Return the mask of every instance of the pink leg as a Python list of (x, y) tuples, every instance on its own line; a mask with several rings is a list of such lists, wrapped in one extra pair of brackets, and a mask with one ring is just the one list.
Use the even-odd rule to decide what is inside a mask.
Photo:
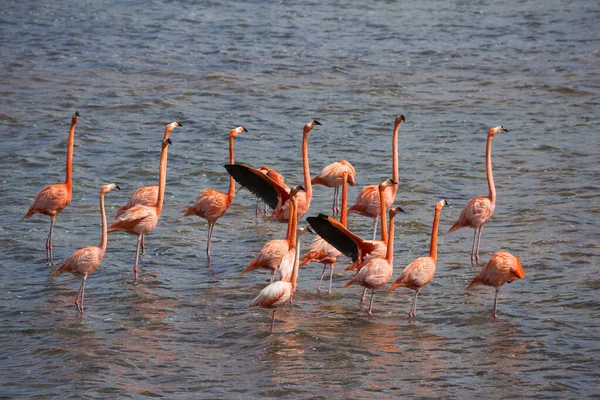
[(144, 235), (142, 235), (141, 240), (141, 253), (144, 254), (145, 254), (145, 248)]
[(330, 273), (329, 288), (328, 293), (331, 294), (332, 292), (332, 284), (333, 274), (334, 264), (330, 264)]
[(47, 260), (50, 264), (53, 264), (52, 249), (52, 236), (53, 228), (55, 221), (55, 217), (51, 217), (51, 222), (48, 236), (46, 244)]
[(272, 271), (271, 274), (270, 279), (270, 283), (273, 283), (275, 278), (275, 271)]
[(206, 251), (207, 257), (207, 264), (210, 268), (211, 261), (211, 257), (210, 252), (211, 242), (214, 225), (214, 223), (209, 223), (208, 228), (208, 238)]
[(320, 279), (319, 284), (317, 289), (317, 293), (319, 293), (319, 295), (321, 291), (321, 287), (323, 279), (327, 265), (328, 264), (324, 264), (322, 273)]
[(80, 313), (83, 313), (83, 309), (84, 295), (86, 281), (87, 277), (83, 277), (82, 283), (78, 292), (77, 295), (75, 303)]
[(375, 219), (374, 224), (372, 240), (376, 240), (377, 228), (378, 223), (379, 219), (379, 217), (378, 215)]
[(276, 310), (273, 310), (272, 318), (271, 321), (270, 330), (270, 334), (273, 334), (274, 330), (273, 332), (274, 325), (275, 313)]
[(416, 311), (417, 297), (419, 293), (420, 289), (416, 291), (415, 295), (411, 309), (409, 313), (409, 318), (416, 317)]
[(499, 290), (499, 288), (496, 289), (496, 290), (494, 302), (492, 313), (493, 318), (497, 318), (497, 301)]
[(334, 189), (333, 204), (333, 208), (332, 208), (334, 216), (338, 214), (339, 210), (338, 205), (338, 199), (339, 187), (335, 187)]
[(365, 288), (363, 291), (363, 292), (360, 299), (360, 304), (362, 305), (364, 303), (367, 289)]
[(140, 247), (142, 235), (138, 235), (137, 239), (136, 250), (135, 260), (134, 267), (134, 283), (137, 283), (138, 279), (138, 263)]
[(260, 215), (259, 214), (260, 203), (260, 199), (258, 197), (257, 199), (255, 211), (256, 216)]
[(374, 290), (372, 290), (372, 293), (369, 306), (368, 313), (368, 314), (372, 314), (372, 309), (374, 294)]
[(483, 227), (484, 226), (480, 227), (478, 231), (476, 248), (475, 253), (475, 257), (476, 263), (479, 263), (479, 253), (478, 255), (479, 249), (480, 239), (483, 228)]
[(472, 265), (475, 265), (475, 246), (477, 237), (478, 229), (477, 227), (474, 231), (474, 236), (472, 245), (471, 260)]

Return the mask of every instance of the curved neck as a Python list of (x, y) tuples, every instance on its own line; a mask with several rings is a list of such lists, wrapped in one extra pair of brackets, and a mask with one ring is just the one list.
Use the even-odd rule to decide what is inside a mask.
[(155, 206), (157, 215), (160, 216), (163, 207), (164, 193), (166, 185), (167, 156), (168, 154), (168, 145), (163, 144), (160, 161), (159, 168), (159, 188), (157, 201)]
[(303, 133), (302, 152), (303, 161), (304, 181), (304, 186), (306, 193), (306, 198), (307, 204), (309, 204), (312, 196), (312, 189), (310, 173), (309, 169), (308, 152), (308, 134), (310, 130), (308, 130), (305, 128)]
[(291, 276), (292, 292), (296, 291), (299, 262), (299, 248), (297, 247), (299, 242), (299, 237), (297, 237), (297, 200), (294, 196), (291, 206), (293, 206), (293, 215), (292, 240), (290, 250), (292, 249), (295, 251), (295, 255), (293, 268)]
[(342, 177), (343, 182), (342, 183), (342, 192), (341, 209), (340, 222), (345, 228), (347, 224), (347, 191), (348, 193), (347, 186), (347, 182), (348, 174), (344, 173)]
[[(227, 194), (229, 203), (231, 204), (234, 198), (235, 194), (235, 182), (234, 178), (230, 175), (229, 180), (229, 189)], [(229, 139), (229, 162), (230, 164), (234, 164), (234, 136), (230, 134)]]
[(493, 136), (488, 134), (487, 142), (486, 147), (486, 172), (488, 181), (489, 191), (489, 197), (492, 203), (495, 203), (496, 198), (496, 194), (493, 177), (491, 159), (491, 150), (492, 140)]
[(104, 255), (106, 251), (107, 243), (107, 223), (105, 211), (104, 198), (105, 193), (101, 191), (100, 198), (100, 209), (102, 225), (102, 229), (100, 245), (99, 246), (101, 250), (101, 254)]
[[(398, 169), (398, 134), (400, 123), (398, 123), (394, 128), (392, 143), (392, 179), (397, 182), (399, 178)], [(397, 189), (398, 185), (394, 185), (395, 186), (391, 189), (394, 193)]]
[(66, 161), (66, 178), (65, 182), (70, 192), (72, 186), (72, 164), (73, 154), (74, 138), (75, 128), (77, 121), (76, 119), (73, 119), (71, 125), (69, 133), (68, 142), (68, 147)]
[(393, 258), (394, 236), (394, 217), (390, 217), (389, 226), (389, 234), (387, 242), (387, 246), (386, 259), (390, 264), (390, 266), (393, 262)]
[(378, 187), (380, 203), (381, 226), (381, 239), (383, 242), (387, 242), (388, 238), (387, 226), (386, 219), (385, 197), (384, 195), (386, 187), (380, 188), (382, 187)]
[(436, 208), (434, 216), (434, 218), (431, 237), (429, 258), (430, 256), (436, 264), (437, 260), (437, 244), (438, 230), (440, 210)]

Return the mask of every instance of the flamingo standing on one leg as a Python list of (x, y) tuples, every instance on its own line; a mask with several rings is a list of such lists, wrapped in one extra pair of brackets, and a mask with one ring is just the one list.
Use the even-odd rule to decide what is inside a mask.
[(472, 247), (471, 260), (472, 264), (479, 262), (479, 245), (482, 229), (488, 223), (492, 216), (495, 208), (496, 194), (492, 172), (491, 155), (491, 150), (492, 138), (498, 133), (503, 131), (508, 132), (502, 125), (494, 128), (489, 128), (488, 133), (486, 147), (486, 172), (488, 181), (489, 191), (488, 196), (478, 196), (472, 199), (462, 211), (457, 221), (453, 224), (449, 230), (451, 232), (463, 227), (470, 227), (475, 229)]
[[(282, 262), (283, 258), (288, 252), (295, 240), (295, 231), (292, 226), (294, 222), (291, 218), (288, 222), (287, 232), (284, 240), (278, 239), (268, 241), (262, 248), (259, 253), (251, 263), (240, 273), (244, 274), (253, 270), (261, 268), (268, 269), (271, 271), (270, 278), (270, 282), (273, 283), (277, 269), (278, 269)], [(304, 189), (300, 186), (289, 192), (295, 195), (300, 191)]]
[(397, 213), (403, 211), (398, 207), (389, 211), (389, 233), (387, 245), (387, 249), (385, 258), (373, 258), (364, 266), (360, 270), (352, 279), (345, 284), (346, 287), (354, 284), (358, 284), (372, 291), (368, 312), (371, 315), (372, 310), (374, 291), (383, 287), (390, 281), (393, 273), (393, 257), (394, 235), (394, 219)]
[[(373, 234), (372, 239), (375, 240), (377, 228), (378, 220), (381, 214), (380, 209), (377, 185), (370, 185), (363, 188), (357, 197), (355, 204), (351, 206), (347, 213), (355, 213), (369, 217), (374, 218)], [(392, 140), (392, 179), (397, 182), (399, 178), (398, 173), (398, 133), (399, 127), (402, 122), (406, 122), (403, 114), (395, 117), (395, 122)], [(394, 186), (385, 192), (385, 210), (389, 209), (395, 200), (398, 186)]]
[(448, 204), (446, 200), (441, 200), (436, 204), (432, 230), (429, 256), (418, 258), (405, 267), (399, 278), (395, 281), (389, 289), (390, 292), (399, 286), (403, 286), (416, 291), (415, 295), (409, 315), (411, 318), (416, 316), (416, 305), (417, 297), (420, 291), (425, 285), (431, 281), (435, 273), (437, 258), (437, 244), (439, 220), (440, 212), (443, 206)]
[[(141, 237), (154, 229), (158, 222), (163, 208), (164, 193), (166, 185), (166, 177), (168, 146), (171, 142), (170, 138), (162, 141), (162, 148), (159, 167), (159, 191), (156, 203), (152, 206), (136, 205), (128, 210), (116, 221), (109, 227), (108, 233), (118, 230), (122, 230), (137, 236), (137, 241), (134, 268), (134, 281), (137, 282), (138, 276), (138, 263)], [(172, 122), (173, 127), (182, 125), (177, 122)]]
[[(289, 218), (289, 190), (276, 182), (270, 177), (264, 174), (259, 170), (242, 164), (229, 164), (224, 166), (237, 182), (246, 187), (249, 191), (263, 199), (274, 211), (268, 219), (274, 219), (280, 222), (286, 222)], [(303, 130), (302, 151), (304, 178), (304, 190), (298, 194), (298, 210), (299, 218), (303, 217), (309, 209), (312, 196), (312, 187), (310, 175), (308, 155), (308, 133), (317, 125), (321, 125), (320, 121), (314, 120), (304, 126)]]
[[(248, 307), (259, 306), (266, 308), (273, 309), (269, 333), (273, 335), (274, 322), (276, 309), (284, 307), (287, 302), (290, 301), (297, 287), (297, 283), (299, 260), (299, 253), (296, 249), (301, 234), (297, 234), (296, 242), (292, 244), (289, 252), (294, 254), (294, 260), (292, 273), (285, 276), (280, 280), (270, 284), (262, 290), (255, 299), (254, 298)], [(297, 229), (297, 201), (295, 192), (290, 198), (290, 219), (292, 221), (294, 231)]]
[(319, 174), (312, 179), (311, 183), (314, 185), (321, 185), (334, 188), (334, 194), (332, 211), (334, 216), (340, 212), (339, 203), (339, 187), (343, 185), (342, 178), (344, 171), (348, 172), (347, 182), (350, 186), (354, 186), (355, 182), (355, 170), (351, 163), (345, 160), (339, 160), (341, 161), (332, 163), (324, 167)]
[(87, 277), (97, 270), (100, 264), (106, 251), (107, 243), (107, 224), (105, 211), (104, 198), (105, 194), (114, 189), (121, 189), (115, 183), (102, 186), (100, 194), (100, 208), (102, 228), (101, 240), (99, 246), (88, 246), (80, 249), (75, 252), (51, 275), (55, 276), (68, 272), (83, 280), (75, 300), (75, 303), (80, 313), (83, 313), (84, 305), (84, 294)]
[[(159, 185), (153, 185), (149, 186), (146, 186), (139, 189), (132, 195), (127, 203), (119, 209), (115, 215), (115, 219), (117, 219), (129, 209), (137, 205), (151, 206), (155, 205), (158, 197), (159, 189)], [(165, 129), (163, 140), (169, 139), (171, 132), (176, 125), (168, 124)], [(141, 236), (141, 249), (143, 255), (145, 252), (145, 246), (144, 235)]]
[(492, 257), (488, 263), (484, 266), (467, 287), (469, 289), (478, 284), (495, 287), (496, 289), (492, 314), (493, 318), (497, 318), (497, 300), (500, 287), (506, 283), (510, 283), (518, 279), (522, 279), (525, 275), (524, 271), (518, 258), (507, 252), (496, 252)]
[[(321, 237), (319, 235), (313, 242), (308, 252), (304, 256), (300, 266), (301, 267), (311, 262), (316, 261), (323, 264), (323, 270), (318, 284), (317, 293), (321, 293), (321, 288), (325, 272), (328, 266), (330, 267), (329, 288), (327, 293), (332, 293), (332, 284), (334, 265), (338, 258), (342, 253), (336, 248)], [(343, 227), (346, 227), (347, 221), (347, 187), (350, 170), (344, 170), (342, 173), (342, 199), (340, 223)]]
[[(194, 205), (188, 207), (184, 214), (184, 217), (193, 214), (208, 220), (208, 237), (206, 250), (207, 258), (207, 264), (210, 268), (211, 259), (210, 249), (213, 229), (216, 222), (220, 217), (224, 215), (233, 202), (235, 194), (235, 182), (232, 176), (230, 176), (229, 183), (229, 191), (225, 193), (209, 188), (202, 191), (197, 197)], [(229, 136), (229, 160), (230, 164), (234, 164), (234, 139), (239, 133), (248, 131), (242, 126), (231, 130)]]
[(72, 197), (72, 171), (73, 149), (75, 128), (79, 118), (79, 114), (77, 111), (72, 117), (71, 125), (68, 138), (68, 142), (66, 164), (66, 178), (65, 183), (53, 184), (44, 188), (38, 193), (34, 202), (22, 219), (27, 219), (36, 213), (51, 216), (50, 227), (46, 244), (47, 262), (52, 263), (52, 236), (53, 228), (57, 215), (66, 207), (70, 204)]

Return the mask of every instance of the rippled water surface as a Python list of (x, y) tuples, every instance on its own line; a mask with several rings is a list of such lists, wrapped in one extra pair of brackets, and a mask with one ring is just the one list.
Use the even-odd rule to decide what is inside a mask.
[[(599, 395), (600, 362), (599, 179), (600, 9), (594, 1), (249, 2), (121, 1), (46, 2), (4, 2), (0, 11), (1, 154), (0, 217), (0, 397), (319, 398), (389, 398), (404, 395), (427, 398), (575, 398)], [(277, 313), (274, 336), (268, 334), (270, 312), (246, 307), (268, 280), (267, 271), (240, 274), (267, 240), (285, 236), (285, 225), (255, 217), (253, 195), (242, 191), (213, 231), (213, 273), (205, 267), (206, 221), (181, 216), (202, 188), (227, 189), (227, 132), (242, 123), (249, 131), (236, 137), (236, 161), (256, 166), (267, 164), (282, 172), (291, 185), (302, 182), (300, 149), (302, 126), (314, 118), (323, 122), (310, 133), (310, 173), (344, 157), (355, 165), (357, 185), (349, 189), (351, 202), (362, 186), (389, 178), (394, 115), (406, 115), (399, 137), (400, 188), (395, 202), (408, 212), (397, 217), (394, 278), (412, 259), (427, 254), (434, 203), (445, 197), (451, 205), (441, 211), (437, 276), (420, 293), (417, 320), (409, 322), (407, 314), (414, 293), (406, 288), (376, 294), (373, 316), (358, 306), (359, 287), (342, 287), (349, 277), (342, 259), (335, 272), (333, 295), (315, 293), (322, 266), (315, 263), (301, 269), (294, 307)], [(59, 215), (54, 232), (54, 258), (59, 263), (80, 247), (99, 242), (98, 193), (101, 185), (116, 181), (124, 190), (106, 195), (109, 220), (137, 187), (156, 183), (161, 140), (166, 122), (180, 121), (184, 126), (172, 131), (164, 212), (156, 229), (147, 236), (147, 254), (141, 259), (140, 284), (133, 285), (134, 236), (111, 234), (102, 266), (88, 279), (85, 314), (80, 318), (72, 302), (80, 282), (69, 276), (51, 277), (44, 248), (50, 218), (39, 215), (20, 221), (42, 186), (63, 180), (69, 119), (76, 110), (82, 114), (75, 133), (73, 202)], [(520, 256), (527, 276), (500, 291), (498, 319), (492, 319), (493, 288), (464, 289), (476, 272), (469, 260), (472, 230), (447, 231), (471, 196), (486, 194), (485, 145), (487, 128), (501, 124), (510, 131), (494, 137), (492, 154), (498, 199), (494, 217), (482, 234), (481, 256), (484, 261), (501, 249)], [(308, 215), (331, 212), (332, 189), (318, 186)], [(349, 228), (368, 238), (371, 220), (352, 214)]]

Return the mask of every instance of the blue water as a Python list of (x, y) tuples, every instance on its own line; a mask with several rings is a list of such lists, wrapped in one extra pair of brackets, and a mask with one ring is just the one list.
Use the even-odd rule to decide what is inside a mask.
[[(315, 2), (193, 2), (187, 1), (4, 2), (0, 14), (0, 126), (2, 130), (0, 204), (0, 397), (175, 398), (399, 398), (576, 398), (599, 395), (600, 341), (598, 170), (600, 149), (597, 129), (600, 101), (599, 6), (589, 1)], [(419, 295), (417, 320), (409, 322), (407, 315), (414, 292), (405, 289), (376, 294), (373, 316), (358, 306), (359, 287), (345, 287), (347, 259), (337, 263), (333, 295), (316, 294), (320, 263), (302, 268), (294, 308), (276, 313), (275, 335), (268, 335), (270, 312), (246, 307), (269, 280), (266, 271), (240, 274), (267, 240), (285, 236), (285, 225), (255, 217), (253, 195), (240, 191), (228, 213), (218, 221), (213, 238), (213, 273), (205, 267), (206, 221), (181, 216), (203, 188), (227, 189), (228, 130), (243, 124), (249, 132), (236, 137), (236, 160), (256, 167), (266, 164), (280, 171), (291, 185), (302, 182), (300, 148), (303, 125), (315, 118), (323, 123), (309, 134), (310, 174), (343, 157), (355, 165), (357, 185), (349, 190), (352, 202), (362, 186), (390, 178), (391, 135), (396, 114), (406, 115), (399, 137), (400, 188), (395, 202), (408, 212), (397, 217), (394, 279), (411, 260), (427, 254), (434, 204), (444, 197), (452, 205), (441, 212), (437, 276)], [(147, 236), (147, 253), (140, 261), (140, 284), (133, 285), (134, 237), (119, 233), (109, 236), (108, 251), (99, 269), (88, 280), (84, 314), (80, 318), (72, 302), (80, 282), (68, 276), (51, 277), (43, 249), (50, 221), (43, 215), (20, 221), (42, 186), (63, 181), (69, 119), (76, 110), (82, 114), (75, 133), (73, 202), (59, 215), (54, 232), (54, 257), (58, 264), (78, 248), (99, 243), (98, 195), (101, 185), (117, 181), (123, 190), (106, 195), (109, 219), (137, 188), (156, 183), (161, 140), (165, 124), (179, 120), (184, 126), (172, 132), (164, 212), (156, 229)], [(478, 270), (470, 267), (471, 230), (446, 233), (470, 198), (486, 193), (485, 142), (488, 127), (504, 125), (510, 131), (493, 138), (492, 159), (498, 197), (495, 215), (482, 233), (481, 259), (487, 261), (495, 251), (505, 250), (521, 258), (526, 278), (501, 288), (497, 320), (491, 319), (493, 288), (464, 289)], [(332, 189), (316, 186), (309, 215), (331, 212)], [(352, 215), (348, 226), (362, 236), (370, 236), (372, 220)]]

